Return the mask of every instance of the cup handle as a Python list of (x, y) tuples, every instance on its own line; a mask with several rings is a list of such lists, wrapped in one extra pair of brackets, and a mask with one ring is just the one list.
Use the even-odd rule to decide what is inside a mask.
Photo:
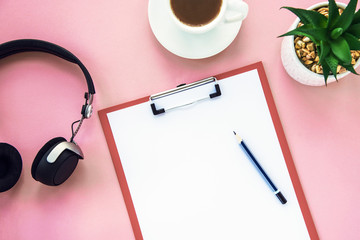
[(225, 23), (230, 23), (238, 21), (241, 21), (247, 17), (248, 11), (248, 4), (247, 4), (241, 0), (230, 0), (228, 3), (227, 10), (231, 10), (232, 12), (236, 12), (238, 13), (230, 14), (225, 14)]

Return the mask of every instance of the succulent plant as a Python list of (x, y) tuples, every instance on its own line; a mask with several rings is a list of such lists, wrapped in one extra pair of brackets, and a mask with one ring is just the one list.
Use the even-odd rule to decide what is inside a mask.
[(316, 51), (319, 56), (319, 63), (323, 69), (323, 73), (326, 85), (329, 74), (333, 74), (336, 80), (337, 68), (338, 65), (342, 66), (351, 72), (358, 75), (351, 64), (352, 57), (351, 56), (350, 50), (360, 50), (360, 9), (356, 13), (357, 0), (351, 0), (340, 16), (339, 9), (334, 0), (328, 0), (329, 13), (327, 17), (316, 11), (289, 7), (282, 7), (289, 10), (297, 16), (303, 24), (303, 25), (280, 36), (280, 37), (294, 35), (306, 36), (314, 42), (316, 46)]

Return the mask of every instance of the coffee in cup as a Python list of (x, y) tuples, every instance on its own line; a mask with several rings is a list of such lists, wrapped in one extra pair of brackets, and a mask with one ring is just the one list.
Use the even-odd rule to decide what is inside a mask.
[(212, 21), (219, 15), (221, 8), (222, 4), (222, 0), (170, 0), (170, 4), (172, 11), (177, 18), (184, 24), (194, 27), (204, 26)]
[[(194, 33), (204, 33), (212, 29), (219, 24), (223, 22), (228, 23), (236, 21), (242, 21), (246, 16), (248, 11), (248, 7), (246, 3), (241, 0), (230, 0), (232, 1), (224, 0), (167, 0), (169, 7), (169, 11), (171, 15), (177, 26), (187, 32)], [(226, 15), (229, 10), (233, 12), (230, 18), (226, 16)]]

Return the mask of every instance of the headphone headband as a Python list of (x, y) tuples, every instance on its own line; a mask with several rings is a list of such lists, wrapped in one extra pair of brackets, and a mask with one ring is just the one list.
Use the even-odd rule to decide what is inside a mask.
[(43, 52), (51, 54), (78, 65), (82, 71), (85, 77), (87, 83), (88, 89), (88, 93), (95, 94), (95, 90), (93, 82), (91, 76), (86, 68), (76, 56), (64, 48), (55, 44), (46, 41), (33, 39), (18, 39), (20, 40), (15, 40), (0, 44), (0, 59), (4, 58), (11, 55), (24, 52), (33, 52), (31, 51), (39, 52)]

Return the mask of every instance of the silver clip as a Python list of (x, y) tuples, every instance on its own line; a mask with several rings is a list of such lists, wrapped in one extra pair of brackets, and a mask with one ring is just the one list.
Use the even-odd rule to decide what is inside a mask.
[[(190, 105), (204, 100), (209, 99), (220, 96), (221, 95), (221, 91), (219, 86), (215, 77), (211, 77), (209, 78), (203, 79), (190, 84), (180, 85), (176, 88), (166, 91), (151, 95), (149, 99), (152, 110), (154, 115), (157, 115), (173, 109)], [(187, 103), (174, 106), (170, 107), (166, 109), (162, 108), (161, 109), (157, 109), (154, 102), (152, 101), (162, 98), (175, 94), (185, 91), (208, 84), (214, 82), (215, 84), (215, 92), (210, 94), (207, 96)]]

